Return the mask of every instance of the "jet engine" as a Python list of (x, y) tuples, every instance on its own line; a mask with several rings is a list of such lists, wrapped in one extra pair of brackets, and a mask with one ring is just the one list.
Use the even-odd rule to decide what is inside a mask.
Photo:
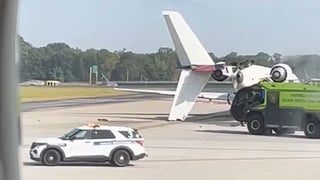
[(237, 83), (239, 83), (239, 84), (243, 82), (244, 78), (244, 76), (242, 72), (242, 71), (239, 70), (236, 74), (235, 78), (236, 78)]
[(223, 81), (227, 79), (229, 77), (225, 75), (224, 74), (222, 70), (223, 69), (216, 69), (218, 70), (214, 70), (211, 76), (213, 76), (211, 77), (217, 81)]
[(270, 75), (272, 80), (272, 81), (277, 82), (283, 82), (287, 80), (288, 76), (292, 74), (292, 70), (290, 66), (286, 64), (278, 64), (274, 65), (271, 69)]
[(213, 71), (211, 76), (213, 76), (211, 77), (217, 81), (223, 81), (227, 79), (228, 77), (228, 70), (226, 66), (226, 62), (219, 62), (215, 64), (215, 70)]

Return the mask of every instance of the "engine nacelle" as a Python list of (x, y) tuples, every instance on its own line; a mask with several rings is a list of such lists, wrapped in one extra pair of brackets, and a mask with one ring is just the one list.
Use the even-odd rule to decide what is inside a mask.
[(235, 76), (236, 80), (238, 84), (242, 83), (244, 79), (244, 75), (243, 75), (242, 71), (238, 71)]
[(215, 64), (215, 69), (212, 73), (211, 76), (217, 81), (224, 81), (229, 77), (231, 72), (232, 72), (232, 68), (227, 66), (226, 67), (226, 62), (219, 62)]
[(229, 77), (225, 75), (224, 74), (222, 69), (218, 69), (214, 71), (213, 72), (211, 75), (213, 78), (214, 79), (217, 81), (223, 81), (227, 79)]
[(271, 70), (270, 74), (272, 81), (277, 82), (282, 82), (286, 81), (291, 74), (292, 74), (292, 70), (290, 66), (286, 64), (278, 64), (274, 65), (271, 69)]

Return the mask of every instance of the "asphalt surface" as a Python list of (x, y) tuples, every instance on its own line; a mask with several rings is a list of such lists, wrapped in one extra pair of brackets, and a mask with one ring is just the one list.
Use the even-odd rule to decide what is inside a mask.
[(145, 99), (149, 99), (158, 98), (168, 97), (168, 96), (153, 94), (131, 94), (133, 95), (112, 96), (105, 97), (89, 98), (72, 99), (62, 100), (46, 101), (38, 102), (34, 102), (22, 103), (22, 111), (25, 112), (41, 109), (56, 108), (70, 107), (77, 106), (92, 105), (99, 104), (120, 103), (128, 102), (133, 101), (140, 101)]
[[(256, 136), (248, 133), (246, 127), (239, 126), (228, 114), (229, 105), (210, 103), (206, 101), (198, 101), (194, 107), (189, 118), (184, 122), (166, 122), (171, 105), (171, 98), (166, 98), (162, 96), (153, 96), (149, 98), (139, 95), (115, 98), (107, 98), (104, 103), (95, 103), (83, 104), (75, 101), (72, 105), (67, 107), (61, 106), (52, 106), (47, 104), (33, 111), (22, 112), (23, 138), (23, 145), (21, 149), (21, 167), (23, 180), (54, 180), (59, 179), (96, 180), (107, 179), (124, 180), (128, 179), (132, 180), (195, 179), (244, 179), (248, 180), (265, 179), (304, 179), (319, 179), (320, 149), (320, 140), (305, 138), (302, 132), (297, 132), (293, 135), (280, 136)], [(35, 139), (46, 137), (59, 136), (74, 127), (88, 123), (97, 122), (97, 118), (103, 118), (109, 121), (99, 123), (113, 125), (124, 125), (137, 128), (145, 139), (145, 145), (148, 157), (138, 161), (131, 162), (130, 166), (122, 168), (113, 167), (107, 163), (68, 163), (53, 167), (47, 167), (29, 159), (28, 148)], [(57, 107), (47, 109), (44, 107)]]
[[(22, 111), (25, 112), (34, 110), (52, 108), (67, 107), (78, 106), (98, 104), (121, 103), (132, 101), (139, 101), (147, 99), (162, 98), (169, 98), (173, 99), (173, 96), (169, 96), (156, 94), (144, 94), (137, 93), (133, 94), (120, 96), (113, 96), (93, 98), (72, 99), (66, 100), (45, 101), (39, 102), (31, 102), (22, 104)], [(232, 92), (232, 85), (216, 84), (209, 84), (204, 88), (203, 92)], [(159, 86), (152, 85), (144, 86), (138, 85), (140, 86), (124, 86), (120, 88), (142, 89), (165, 90), (170, 90), (174, 91), (176, 87), (174, 86), (170, 87), (169, 85), (164, 88)]]

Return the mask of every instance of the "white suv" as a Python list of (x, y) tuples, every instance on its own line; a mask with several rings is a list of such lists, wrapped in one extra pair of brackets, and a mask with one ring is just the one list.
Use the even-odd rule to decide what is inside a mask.
[(116, 166), (125, 166), (129, 164), (130, 160), (136, 160), (144, 158), (145, 156), (144, 140), (138, 132), (138, 130), (129, 127), (109, 126), (105, 126), (93, 124), (83, 126), (72, 129), (71, 131), (60, 137), (54, 138), (48, 138), (40, 139), (32, 143), (30, 150), (30, 158), (35, 161), (42, 162), (43, 164), (52, 166), (57, 165), (61, 162), (110, 162)]

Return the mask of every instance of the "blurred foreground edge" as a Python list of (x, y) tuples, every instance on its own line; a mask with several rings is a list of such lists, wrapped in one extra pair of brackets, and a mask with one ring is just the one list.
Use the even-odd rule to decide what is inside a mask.
[(20, 114), (18, 98), (18, 61), (17, 26), (17, 18), (18, 0), (0, 0), (0, 76), (0, 104), (1, 102), (0, 111), (0, 176), (0, 180), (19, 180), (20, 178), (19, 146), (20, 140)]

